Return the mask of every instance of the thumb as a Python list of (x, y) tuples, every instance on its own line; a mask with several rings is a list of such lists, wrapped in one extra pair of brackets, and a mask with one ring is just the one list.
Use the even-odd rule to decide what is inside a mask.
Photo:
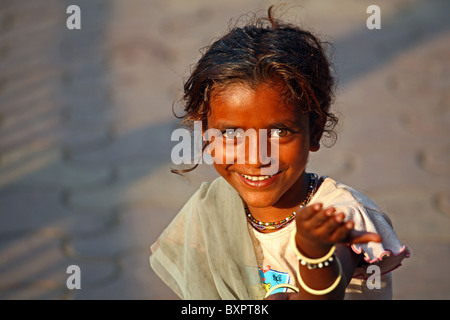
[(351, 230), (348, 237), (347, 243), (352, 244), (358, 244), (370, 242), (376, 242), (380, 243), (382, 240), (381, 236), (379, 234), (375, 233), (361, 231)]

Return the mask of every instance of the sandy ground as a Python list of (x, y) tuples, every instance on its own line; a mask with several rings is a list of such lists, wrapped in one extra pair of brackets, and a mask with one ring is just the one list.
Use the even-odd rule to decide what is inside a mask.
[[(210, 166), (201, 167), (189, 175), (190, 182), (170, 173), (171, 132), (178, 126), (170, 107), (180, 96), (183, 81), (200, 55), (199, 50), (226, 31), (229, 25), (244, 20), (249, 11), (263, 12), (275, 1), (137, 0), (60, 1), (56, 0), (2, 0), (0, 4), (0, 218), (0, 299), (170, 299), (175, 297), (149, 268), (149, 247), (201, 182), (218, 176)], [(353, 1), (321, 1), (292, 1), (280, 8), (286, 18), (315, 32), (334, 44), (334, 61), (339, 82), (334, 108), (341, 114), (337, 143), (312, 155), (308, 169), (323, 175), (330, 175), (366, 193), (391, 217), (399, 237), (413, 253), (394, 274), (394, 299), (450, 299), (450, 166), (450, 62), (450, 2), (437, 0)], [(68, 4), (78, 4), (81, 10), (81, 30), (69, 30), (66, 26)], [(68, 265), (77, 265), (81, 268), (82, 289), (70, 291), (66, 285)], [(381, 30), (368, 30), (366, 7), (377, 3), (381, 9)]]

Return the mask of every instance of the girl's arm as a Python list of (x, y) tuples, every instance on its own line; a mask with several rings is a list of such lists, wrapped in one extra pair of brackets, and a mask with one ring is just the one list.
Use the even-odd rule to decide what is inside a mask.
[(281, 293), (271, 295), (266, 299), (343, 299), (345, 295), (345, 290), (353, 275), (355, 269), (362, 256), (352, 251), (349, 245), (357, 243), (363, 243), (371, 241), (381, 242), (381, 237), (377, 234), (357, 231), (353, 230), (354, 225), (353, 221), (344, 222), (345, 215), (341, 213), (336, 213), (334, 208), (323, 208), (321, 204), (316, 204), (299, 209), (296, 216), (297, 232), (293, 240), (292, 245), (302, 260), (315, 264), (315, 260), (320, 261), (335, 248), (335, 254), (331, 261), (327, 261), (328, 265), (321, 268), (309, 268), (299, 261), (299, 270), (298, 279), (301, 283), (298, 293)]

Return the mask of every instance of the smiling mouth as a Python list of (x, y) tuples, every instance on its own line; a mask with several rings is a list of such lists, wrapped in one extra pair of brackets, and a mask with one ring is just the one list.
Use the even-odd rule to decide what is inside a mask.
[(265, 176), (257, 175), (253, 175), (239, 174), (248, 180), (253, 181), (262, 181), (267, 180), (273, 177), (275, 175), (263, 175)]
[(253, 188), (263, 188), (268, 187), (273, 184), (275, 180), (277, 180), (278, 177), (280, 172), (277, 173), (273, 175), (249, 175), (241, 173), (237, 173), (237, 174), (240, 178), (241, 181), (246, 185)]

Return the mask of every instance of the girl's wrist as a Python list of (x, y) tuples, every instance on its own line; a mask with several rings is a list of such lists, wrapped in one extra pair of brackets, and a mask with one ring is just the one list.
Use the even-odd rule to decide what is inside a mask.
[(334, 244), (330, 243), (332, 244), (321, 243), (318, 241), (312, 241), (308, 239), (304, 239), (297, 233), (295, 237), (295, 242), (298, 250), (305, 256), (309, 258), (314, 259), (320, 258), (324, 256), (330, 251)]

